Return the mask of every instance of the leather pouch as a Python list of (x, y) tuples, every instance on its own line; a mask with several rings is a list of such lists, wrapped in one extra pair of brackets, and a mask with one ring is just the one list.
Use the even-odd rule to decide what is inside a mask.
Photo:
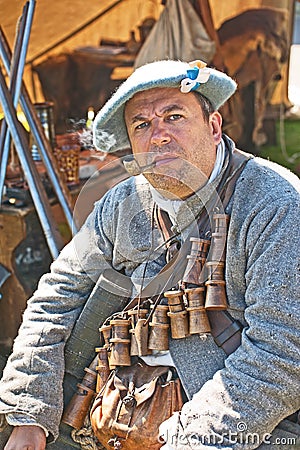
[(183, 404), (181, 393), (180, 379), (174, 378), (172, 369), (164, 366), (149, 366), (139, 359), (129, 367), (119, 368), (111, 372), (106, 384), (97, 396), (92, 406), (90, 414), (91, 423), (94, 433), (102, 445), (107, 449), (139, 450), (143, 448), (158, 450), (162, 444), (158, 440), (158, 431), (160, 424), (171, 416), (173, 412), (180, 410)]

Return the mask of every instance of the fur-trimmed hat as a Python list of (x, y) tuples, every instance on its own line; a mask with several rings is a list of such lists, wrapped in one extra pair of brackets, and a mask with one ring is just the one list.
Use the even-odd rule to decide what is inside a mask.
[(136, 69), (119, 87), (98, 113), (95, 118), (93, 126), (93, 137), (95, 147), (104, 152), (112, 152), (123, 149), (130, 148), (130, 144), (124, 119), (124, 107), (126, 102), (138, 92), (154, 88), (178, 88), (184, 93), (193, 90), (197, 91), (208, 99), (216, 111), (235, 91), (237, 86), (234, 80), (224, 73), (214, 69), (206, 67), (206, 64), (201, 61), (194, 61), (190, 63), (180, 61), (164, 60), (147, 64)]

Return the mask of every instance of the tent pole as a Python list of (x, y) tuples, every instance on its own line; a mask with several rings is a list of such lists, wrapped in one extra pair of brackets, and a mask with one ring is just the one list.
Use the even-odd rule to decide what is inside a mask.
[(7, 124), (11, 134), (13, 137), (17, 153), (24, 172), (36, 210), (40, 220), (51, 254), (54, 259), (58, 256), (60, 250), (63, 246), (62, 238), (55, 226), (55, 222), (52, 215), (51, 207), (38, 173), (29, 153), (28, 143), (27, 142), (24, 135), (22, 126), (18, 120), (11, 96), (7, 88), (2, 70), (0, 70), (0, 101), (4, 111)]
[[(20, 96), (20, 103), (25, 115), (34, 138), (39, 149), (54, 190), (61, 205), (70, 229), (73, 233), (77, 233), (77, 228), (73, 220), (72, 208), (70, 194), (67, 187), (58, 175), (55, 169), (56, 164), (50, 144), (44, 134), (44, 132), (35, 110), (31, 102), (25, 86), (23, 83)], [(3, 31), (0, 26), (0, 54), (6, 71), (9, 73), (10, 66), (10, 62), (12, 58), (8, 44)]]
[[(21, 87), (24, 68), (28, 46), (31, 27), (35, 4), (33, 0), (25, 4), (20, 21), (13, 54), (10, 75), (9, 89), (11, 93), (14, 107), (16, 108), (18, 104)], [(11, 139), (7, 127), (7, 123), (4, 121), (1, 128), (0, 143), (0, 157), (1, 161), (0, 178), (0, 205), (1, 205), (7, 165), (9, 156)]]

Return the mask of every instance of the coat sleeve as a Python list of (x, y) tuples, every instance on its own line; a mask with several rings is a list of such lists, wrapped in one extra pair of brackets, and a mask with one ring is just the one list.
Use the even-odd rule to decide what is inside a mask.
[[(259, 195), (252, 208), (246, 208), (243, 204), (238, 205), (240, 217), (246, 211), (240, 219), (236, 228), (231, 230), (235, 248), (231, 255), (231, 276), (240, 281), (239, 292), (243, 291), (243, 299), (234, 299), (243, 303), (245, 322), (241, 346), (226, 360), (224, 368), (216, 372), (213, 378), (205, 383), (201, 389), (183, 407), (179, 418), (175, 417), (164, 423), (163, 433), (168, 436), (168, 444), (179, 450), (216, 448), (229, 449), (256, 449), (264, 439), (272, 442), (272, 432), (281, 420), (300, 408), (299, 349), (300, 335), (299, 266), (299, 218), (300, 214), (299, 197), (291, 187), (279, 196), (269, 194), (259, 201)], [(244, 202), (250, 201), (245, 196)], [(231, 299), (236, 295), (233, 291)]]
[(62, 251), (57, 260), (52, 263), (50, 273), (43, 275), (33, 296), (29, 300), (18, 335), (14, 342), (13, 351), (4, 370), (3, 376), (0, 384), (0, 414), (10, 414), (27, 416), (30, 423), (35, 422), (50, 432), (52, 438), (57, 436), (63, 405), (62, 385), (64, 373), (64, 347), (76, 320), (80, 313), (96, 281), (101, 273), (111, 262), (112, 244), (101, 224), (101, 217), (104, 202), (99, 201), (80, 231)]

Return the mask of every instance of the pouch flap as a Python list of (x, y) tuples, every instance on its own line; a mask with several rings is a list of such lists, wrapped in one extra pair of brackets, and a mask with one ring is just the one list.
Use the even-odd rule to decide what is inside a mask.
[(159, 377), (156, 377), (148, 383), (138, 388), (136, 387), (133, 394), (136, 401), (137, 406), (142, 403), (148, 399), (153, 395), (158, 378)]
[(119, 390), (122, 401), (126, 395), (132, 395), (134, 398), (137, 405), (141, 404), (152, 396), (155, 390), (156, 383), (161, 375), (168, 374), (169, 368), (164, 366), (149, 366), (141, 361), (129, 367), (124, 367), (116, 372), (114, 378), (114, 387)]

